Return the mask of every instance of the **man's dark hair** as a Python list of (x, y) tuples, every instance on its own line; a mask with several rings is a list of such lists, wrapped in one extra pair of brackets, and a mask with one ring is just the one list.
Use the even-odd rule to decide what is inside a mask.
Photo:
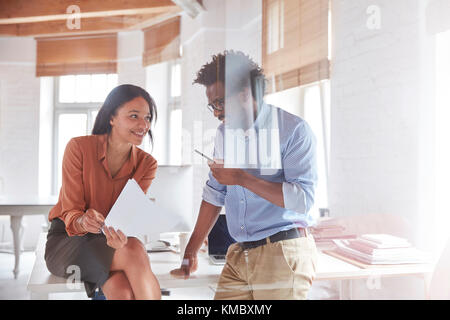
[(262, 69), (247, 55), (242, 52), (229, 50), (212, 56), (212, 61), (202, 66), (200, 70), (197, 72), (197, 76), (193, 83), (197, 83), (205, 86), (209, 86), (219, 81), (221, 81), (225, 86), (227, 91), (231, 91), (230, 94), (242, 91), (246, 87), (251, 86), (252, 96), (257, 101), (262, 101), (265, 90), (265, 78)]
[[(149, 106), (150, 122), (156, 121), (157, 114), (156, 105), (153, 99), (146, 90), (134, 85), (128, 84), (124, 84), (116, 87), (108, 94), (96, 118), (92, 132), (93, 135), (109, 134), (111, 131), (110, 119), (117, 114), (117, 110), (126, 103), (138, 97), (144, 98), (147, 102)], [(150, 129), (148, 132), (151, 142), (153, 143), (152, 131)]]

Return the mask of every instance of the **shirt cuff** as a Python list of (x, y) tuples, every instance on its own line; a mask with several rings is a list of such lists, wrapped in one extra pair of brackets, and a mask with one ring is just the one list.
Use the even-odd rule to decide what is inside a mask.
[(84, 232), (78, 229), (75, 223), (75, 220), (82, 216), (85, 213), (77, 211), (74, 211), (67, 214), (64, 219), (64, 222), (66, 226), (66, 231), (69, 236), (81, 236), (87, 234), (87, 232)]
[(283, 182), (282, 187), (283, 197), (284, 201), (284, 205), (286, 209), (297, 212), (302, 214), (306, 214), (306, 200), (305, 193), (301, 186), (295, 183)]
[(225, 195), (221, 192), (216, 190), (207, 184), (206, 184), (204, 188), (203, 189), (202, 199), (207, 202), (215, 206), (220, 207), (224, 206), (225, 200)]

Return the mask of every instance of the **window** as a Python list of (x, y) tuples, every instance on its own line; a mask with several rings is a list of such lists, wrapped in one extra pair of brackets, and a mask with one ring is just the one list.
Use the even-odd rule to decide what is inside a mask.
[(146, 88), (155, 101), (157, 107), (158, 117), (157, 121), (153, 128), (154, 138), (153, 149), (148, 141), (142, 145), (142, 148), (153, 155), (160, 165), (181, 165), (182, 125), (181, 94), (181, 65), (178, 59), (171, 61), (151, 65), (146, 68)]
[(330, 138), (329, 131), (330, 126), (329, 121), (330, 95), (329, 80), (324, 80), (308, 85), (296, 87), (265, 96), (265, 102), (272, 104), (298, 116), (305, 120), (309, 125), (314, 133), (317, 141), (317, 149), (318, 183), (315, 192), (315, 202), (310, 214), (317, 219), (320, 215), (319, 208), (328, 208), (328, 178)]
[(267, 53), (270, 54), (284, 47), (284, 0), (274, 0), (276, 1), (271, 1), (268, 7), (268, 28), (267, 49)]
[(117, 85), (118, 81), (117, 74), (94, 74), (90, 75), (71, 75), (58, 77), (55, 79), (54, 128), (54, 168), (53, 193), (58, 194), (62, 181), (62, 161), (66, 145), (71, 138), (90, 134), (92, 130), (98, 111), (109, 92)]
[(172, 65), (171, 66), (171, 79), (170, 83), (171, 83), (170, 89), (171, 93), (171, 98), (176, 98), (181, 96), (181, 67), (180, 63), (176, 63)]
[(71, 75), (59, 77), (59, 88), (58, 101), (60, 104), (71, 103), (80, 103), (103, 102), (108, 94), (117, 84), (117, 74), (94, 74), (90, 75)]
[(329, 148), (329, 103), (328, 99), (329, 95), (329, 81), (325, 81), (318, 84), (306, 87), (304, 97), (304, 118), (310, 126), (316, 137), (317, 141), (317, 156), (318, 182), (315, 195), (315, 202), (312, 211), (315, 217), (319, 217), (319, 208), (328, 208), (328, 194), (327, 190), (328, 184), (328, 170)]
[(170, 139), (169, 148), (169, 163), (173, 165), (180, 165), (182, 161), (182, 120), (181, 97), (181, 66), (180, 62), (175, 61), (170, 64), (170, 86), (169, 111), (170, 115), (169, 120), (169, 135)]
[(170, 156), (169, 159), (170, 159), (169, 163), (172, 164), (177, 164), (177, 165), (181, 164), (182, 141), (181, 136), (182, 138), (182, 112), (181, 108), (171, 109), (170, 118), (170, 142), (169, 146), (170, 146), (169, 152)]
[(331, 29), (330, 23), (331, 19), (329, 0), (263, 0), (262, 21), (262, 66), (268, 81), (267, 92), (272, 93), (313, 83), (330, 78), (329, 45), (331, 41), (330, 33)]
[(435, 126), (435, 174), (435, 226), (433, 234), (435, 237), (435, 247), (436, 252), (440, 252), (448, 239), (448, 226), (450, 222), (450, 214), (448, 200), (448, 195), (450, 176), (450, 153), (449, 149), (450, 141), (450, 128), (447, 121), (450, 117), (450, 93), (448, 89), (450, 85), (450, 30), (437, 34), (436, 39), (436, 103)]

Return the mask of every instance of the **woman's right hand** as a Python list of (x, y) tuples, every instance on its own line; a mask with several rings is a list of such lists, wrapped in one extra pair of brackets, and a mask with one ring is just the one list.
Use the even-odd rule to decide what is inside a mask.
[(107, 245), (115, 249), (120, 249), (124, 247), (127, 243), (127, 239), (128, 239), (124, 233), (120, 230), (116, 231), (113, 227), (109, 227), (105, 226), (103, 229), (107, 240)]
[(104, 223), (104, 219), (105, 219), (103, 215), (94, 209), (88, 209), (82, 216), (77, 219), (77, 221), (80, 227), (86, 232), (94, 233), (99, 234)]

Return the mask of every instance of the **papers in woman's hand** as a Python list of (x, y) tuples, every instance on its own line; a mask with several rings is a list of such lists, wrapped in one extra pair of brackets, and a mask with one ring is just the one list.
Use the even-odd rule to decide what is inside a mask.
[(137, 236), (157, 234), (168, 231), (171, 228), (178, 222), (180, 218), (173, 215), (169, 216), (166, 212), (162, 212), (155, 203), (148, 198), (134, 179), (130, 179), (125, 186), (111, 209), (104, 222), (107, 227), (112, 227), (116, 230), (119, 229), (127, 236)]

